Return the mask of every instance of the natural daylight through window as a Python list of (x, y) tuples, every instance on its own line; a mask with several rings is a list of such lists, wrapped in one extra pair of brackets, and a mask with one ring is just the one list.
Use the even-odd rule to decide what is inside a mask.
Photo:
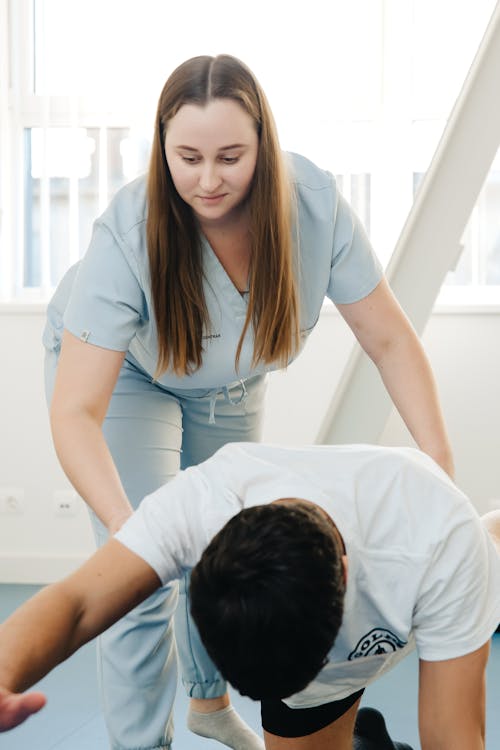
[[(191, 0), (188, 6), (163, 0), (9, 0), (0, 0), (1, 93), (0, 100), (1, 213), (0, 300), (46, 300), (66, 269), (85, 252), (93, 222), (119, 187), (146, 169), (157, 97), (167, 76), (182, 60), (197, 54), (231, 53), (246, 61), (260, 78), (274, 111), (283, 148), (302, 153), (337, 176), (339, 187), (359, 214), (383, 263), (389, 258), (495, 4), (493, 0), (468, 0), (458, 4), (449, 0), (317, 0), (283, 3)], [(500, 154), (492, 167), (464, 235), (465, 250), (455, 271), (448, 276), (447, 284), (460, 288), (500, 286)]]

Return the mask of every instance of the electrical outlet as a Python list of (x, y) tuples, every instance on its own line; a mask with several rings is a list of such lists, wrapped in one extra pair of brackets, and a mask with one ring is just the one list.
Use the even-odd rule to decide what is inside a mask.
[(53, 493), (53, 506), (55, 515), (62, 517), (72, 517), (77, 515), (79, 507), (79, 499), (76, 493), (72, 490), (60, 490)]
[(12, 515), (23, 515), (25, 506), (24, 489), (17, 487), (7, 487), (5, 488), (0, 488), (0, 513)]

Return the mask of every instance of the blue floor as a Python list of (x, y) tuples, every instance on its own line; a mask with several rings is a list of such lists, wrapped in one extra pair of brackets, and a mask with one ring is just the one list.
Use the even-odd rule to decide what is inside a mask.
[[(108, 750), (106, 734), (98, 703), (95, 667), (95, 649), (93, 644), (89, 644), (42, 681), (39, 686), (48, 696), (48, 704), (42, 712), (12, 732), (0, 735), (0, 750)], [(420, 750), (417, 729), (417, 661), (414, 654), (366, 691), (362, 704), (377, 707), (384, 713), (392, 737), (411, 744), (415, 750)], [(493, 638), (492, 652), (488, 669), (487, 750), (499, 750), (500, 741), (500, 634)], [(184, 692), (180, 686), (175, 709), (176, 728), (174, 750), (223, 750), (221, 744), (191, 735), (184, 726), (188, 702)], [(0, 621), (30, 596), (38, 590), (37, 586), (0, 585)], [(238, 711), (255, 730), (260, 733), (259, 705), (234, 693), (231, 698)]]

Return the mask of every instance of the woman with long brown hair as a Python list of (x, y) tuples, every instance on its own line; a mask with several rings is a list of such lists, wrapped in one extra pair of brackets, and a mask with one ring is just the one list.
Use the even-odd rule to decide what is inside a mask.
[[(379, 370), (393, 400), (420, 448), (452, 473), (452, 458), (430, 368), (417, 336), (391, 293), (361, 224), (337, 190), (334, 179), (305, 158), (281, 153), (272, 114), (263, 92), (251, 71), (235, 57), (223, 55), (189, 59), (171, 74), (160, 96), (149, 173), (123, 188), (95, 224), (92, 241), (83, 259), (65, 275), (49, 307), (44, 340), (47, 351), (47, 386), (54, 442), (61, 464), (75, 488), (90, 507), (98, 545), (118, 530), (142, 498), (178, 472), (206, 459), (228, 441), (259, 441), (267, 370), (285, 367), (297, 354), (317, 321), (325, 296), (331, 298)], [(100, 675), (112, 748), (169, 748), (172, 737), (171, 715), (176, 679), (172, 618), (177, 604), (178, 591), (168, 586), (106, 632), (100, 641)], [(253, 750), (264, 746), (231, 709), (225, 685), (205, 651), (190, 619), (185, 580), (176, 617), (176, 636), (186, 689), (193, 700), (188, 721), (192, 730), (239, 750)]]

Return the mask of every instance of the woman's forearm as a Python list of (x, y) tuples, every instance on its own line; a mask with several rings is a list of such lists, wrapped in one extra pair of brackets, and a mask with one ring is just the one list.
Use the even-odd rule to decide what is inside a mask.
[(419, 338), (393, 294), (387, 282), (384, 278), (375, 289), (364, 299), (352, 304), (338, 305), (340, 311), (365, 351), (377, 366), (388, 393), (420, 449), (429, 454), (452, 477), (454, 469), (451, 449), (439, 401), (435, 380), (428, 360)]
[(81, 341), (66, 330), (63, 336), (50, 412), (51, 426), (55, 448), (62, 467), (75, 489), (101, 520), (111, 533), (117, 530), (132, 511), (102, 432), (102, 427), (124, 358), (124, 353), (104, 349)]
[(420, 449), (432, 457), (451, 477), (454, 473), (453, 457), (438, 396), (434, 375), (420, 341), (414, 331), (410, 330), (400, 337), (390, 342), (380, 357), (375, 361), (386, 388), (394, 404)]
[(57, 413), (52, 415), (51, 421), (55, 449), (62, 467), (71, 483), (78, 493), (92, 509), (111, 533), (117, 530), (132, 511), (116, 468), (104, 438), (100, 424), (91, 416), (82, 411), (75, 411), (67, 414)]

